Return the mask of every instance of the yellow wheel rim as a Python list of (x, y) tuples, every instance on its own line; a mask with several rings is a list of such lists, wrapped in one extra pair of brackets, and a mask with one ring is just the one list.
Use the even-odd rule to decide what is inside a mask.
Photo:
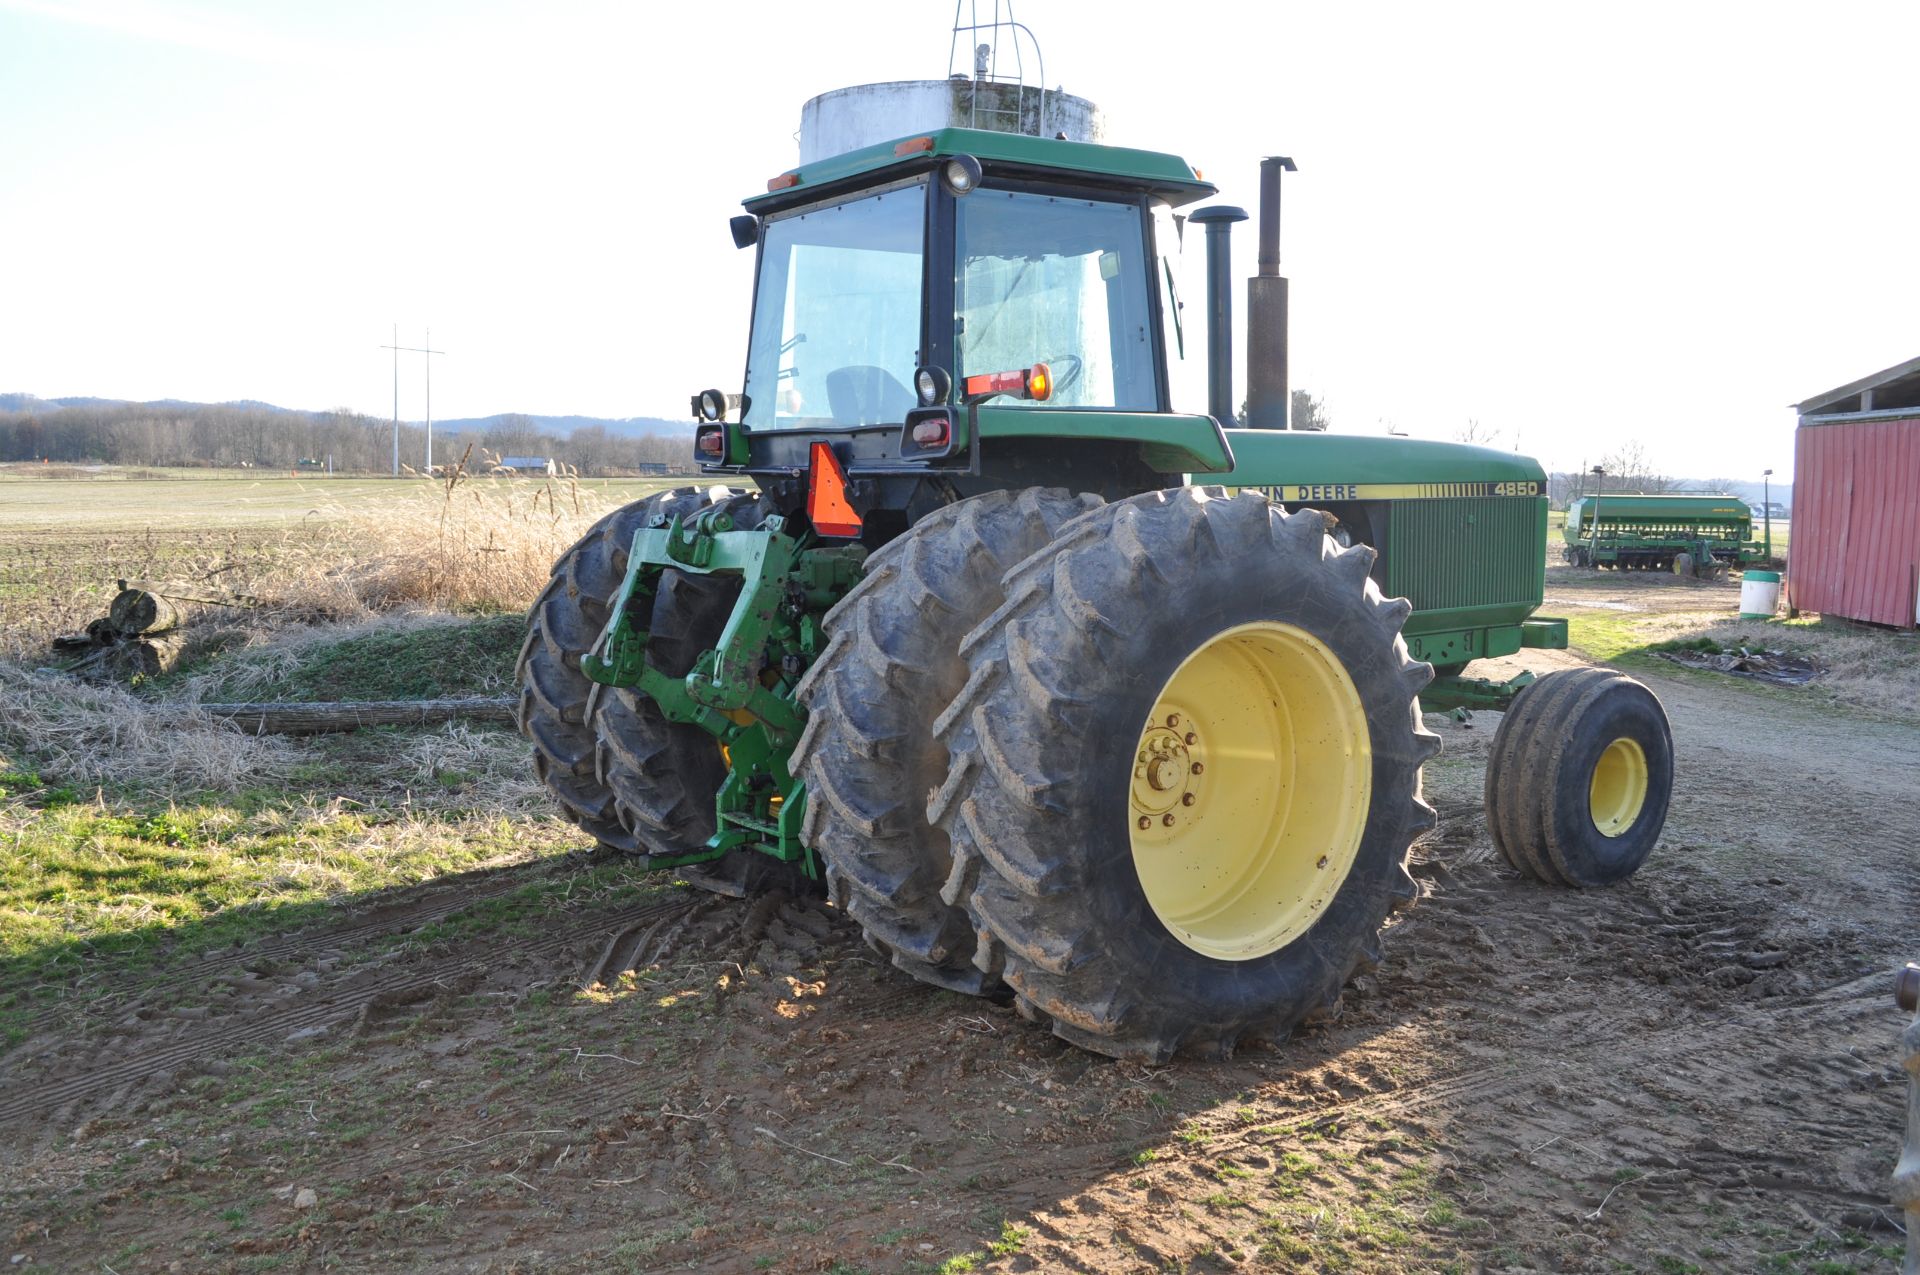
[(1371, 797), (1371, 750), (1364, 709), (1347, 670), (1321, 640), (1292, 625), (1261, 621), (1224, 630), (1190, 653), (1161, 690), (1135, 748), (1129, 793), (1132, 859), (1143, 891), (1156, 916), (1183, 945), (1219, 960), (1244, 961), (1268, 955), (1297, 940), (1317, 920), (1342, 886), (1358, 853)]
[(1600, 833), (1609, 838), (1621, 836), (1635, 823), (1644, 805), (1649, 786), (1647, 761), (1641, 746), (1633, 739), (1622, 737), (1613, 741), (1602, 754), (1595, 767), (1590, 786), (1590, 809), (1593, 822)]

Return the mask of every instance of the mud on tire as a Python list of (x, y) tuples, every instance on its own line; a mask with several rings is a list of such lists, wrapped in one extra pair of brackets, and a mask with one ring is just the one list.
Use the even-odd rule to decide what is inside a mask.
[(825, 617), (831, 644), (803, 681), (798, 695), (811, 713), (792, 766), (808, 787), (804, 838), (825, 861), (831, 899), (861, 925), (870, 945), (918, 979), (954, 990), (979, 994), (995, 981), (974, 963), (975, 935), (967, 915), (939, 895), (952, 867), (947, 836), (926, 819), (926, 795), (946, 778), (947, 751), (932, 733), (932, 721), (964, 684), (968, 666), (958, 651), (962, 638), (1003, 601), (1002, 575), (1016, 563), (1047, 544), (1062, 523), (1099, 505), (1099, 498), (1053, 489), (990, 492), (944, 507), (872, 555), (862, 582)]
[[(1410, 605), (1383, 598), (1369, 576), (1373, 549), (1337, 547), (1317, 510), (1287, 514), (1256, 494), (1184, 489), (1141, 495), (1082, 516), (1007, 578), (1007, 601), (962, 644), (970, 677), (934, 726), (952, 761), (929, 813), (950, 838), (954, 865), (942, 897), (966, 908), (977, 930), (979, 969), (1005, 977), (1021, 1010), (1073, 1043), (1108, 1055), (1163, 1060), (1181, 1051), (1223, 1057), (1246, 1039), (1282, 1039), (1297, 1022), (1334, 1007), (1349, 973), (1378, 954), (1378, 931), (1391, 910), (1416, 894), (1404, 862), (1412, 839), (1434, 821), (1420, 794), (1420, 766), (1439, 744), (1420, 724), (1416, 698), (1432, 671), (1410, 660), (1399, 634)], [(1350, 765), (1367, 778), (1367, 800), (1352, 810), (1351, 865), (1297, 937), (1244, 959), (1222, 959), (1189, 944), (1163, 923), (1135, 865), (1131, 796), (1148, 720), (1190, 653), (1230, 640), (1246, 626), (1287, 626), (1333, 656), (1356, 699), (1349, 721), (1367, 744)]]

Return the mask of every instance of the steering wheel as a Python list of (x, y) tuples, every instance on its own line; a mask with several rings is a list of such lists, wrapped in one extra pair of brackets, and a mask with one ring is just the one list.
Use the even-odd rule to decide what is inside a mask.
[(1054, 370), (1054, 383), (1053, 394), (1057, 395), (1079, 381), (1084, 369), (1084, 361), (1079, 355), (1065, 354), (1047, 360), (1048, 367)]

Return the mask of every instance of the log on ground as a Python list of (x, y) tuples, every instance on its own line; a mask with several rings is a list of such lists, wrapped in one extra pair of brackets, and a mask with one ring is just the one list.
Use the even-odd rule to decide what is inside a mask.
[(514, 722), (514, 701), (509, 698), (472, 697), (468, 698), (415, 701), (322, 702), (302, 703), (207, 703), (196, 706), (202, 711), (233, 723), (246, 733), (303, 735), (350, 731), (364, 727), (399, 725), (411, 726), (434, 725), (455, 720), (507, 723)]

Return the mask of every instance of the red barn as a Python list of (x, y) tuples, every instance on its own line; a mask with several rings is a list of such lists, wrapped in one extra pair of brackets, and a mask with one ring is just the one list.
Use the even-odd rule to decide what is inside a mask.
[(1905, 628), (1920, 624), (1920, 357), (1798, 403), (1793, 513), (1787, 583), (1794, 608)]

